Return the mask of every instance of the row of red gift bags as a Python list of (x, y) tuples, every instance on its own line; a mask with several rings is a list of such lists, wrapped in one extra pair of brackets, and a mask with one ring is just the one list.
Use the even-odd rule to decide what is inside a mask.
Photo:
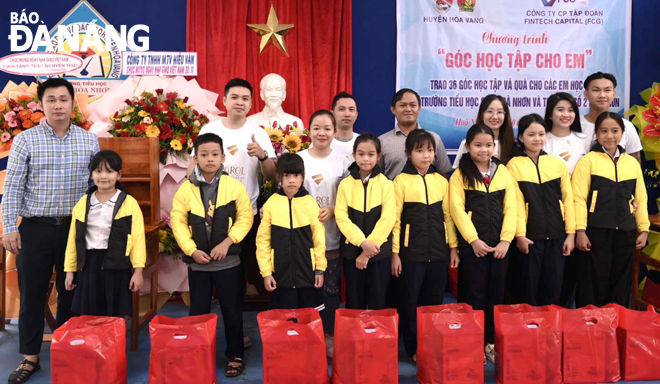
[[(394, 309), (371, 311), (340, 309), (336, 312), (335, 335), (332, 372), (332, 383), (337, 384), (358, 383), (362, 384), (379, 383), (398, 383), (398, 315)], [(273, 310), (261, 313), (257, 316), (263, 345), (263, 374), (264, 384), (330, 383), (329, 379), (323, 328), (319, 313), (313, 309), (298, 309), (294, 310)]]
[(660, 317), (651, 307), (645, 312), (636, 311), (613, 305), (598, 308), (593, 306), (570, 310), (554, 306), (538, 307), (521, 304), (495, 306), (496, 350), (497, 354), (496, 369), (496, 381), (501, 384), (513, 384), (524, 383), (533, 384), (617, 382), (622, 378), (626, 380), (660, 380)]
[[(70, 384), (85, 383), (108, 384), (127, 384), (126, 331), (124, 318), (114, 317), (81, 316), (72, 318), (54, 332), (51, 348), (51, 379), (53, 384)], [(211, 314), (174, 319), (158, 315), (149, 323), (151, 342), (149, 380), (150, 384), (173, 383), (216, 383), (216, 333), (217, 315)]]

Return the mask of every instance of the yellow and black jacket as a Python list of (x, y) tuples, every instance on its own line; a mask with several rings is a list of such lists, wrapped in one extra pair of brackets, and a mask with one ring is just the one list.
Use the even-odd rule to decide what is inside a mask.
[(456, 233), (449, 209), (448, 183), (445, 177), (438, 173), (434, 165), (431, 165), (424, 176), (420, 175), (409, 159), (402, 172), (394, 179), (394, 187), (396, 199), (396, 220), (393, 230), (393, 252), (398, 253), (403, 262), (449, 261), (449, 249), (457, 247)]
[(341, 256), (349, 260), (354, 260), (362, 253), (361, 244), (366, 240), (376, 243), (380, 248), (380, 253), (372, 258), (373, 262), (390, 257), (392, 251), (391, 234), (395, 221), (396, 205), (393, 184), (381, 171), (380, 167), (376, 166), (373, 170), (366, 186), (362, 182), (359, 168), (355, 162), (349, 168), (350, 175), (342, 180), (338, 188), (335, 210), (337, 224), (342, 234), (342, 240), (340, 250)]
[(485, 186), (483, 182), (476, 182), (476, 189), (470, 189), (463, 179), (463, 175), (460, 169), (456, 170), (450, 180), (450, 200), (451, 216), (458, 230), (459, 246), (466, 246), (479, 238), (492, 248), (502, 241), (511, 242), (515, 236), (517, 220), (516, 193), (516, 183), (506, 167), (496, 158), (491, 159), (498, 166), (491, 178), (489, 187)]
[[(108, 246), (102, 266), (106, 269), (121, 269), (144, 268), (146, 260), (146, 248), (143, 215), (138, 203), (134, 198), (122, 190), (117, 199), (113, 213), (113, 220), (108, 241)], [(86, 262), (86, 251), (87, 216), (90, 208), (90, 196), (98, 189), (94, 186), (79, 201), (74, 207), (72, 213), (72, 220), (65, 253), (64, 272), (70, 272), (82, 271)]]
[(507, 165), (509, 172), (517, 182), (519, 188), (517, 192), (517, 222), (516, 237), (526, 237), (531, 240), (554, 239), (562, 239), (568, 234), (575, 234), (575, 215), (572, 189), (570, 176), (566, 164), (558, 158), (542, 151), (536, 163), (524, 152), (520, 149), (520, 153), (516, 153)]
[[(616, 163), (600, 144), (595, 144), (590, 152), (580, 159), (576, 166), (572, 176), (572, 183), (576, 213), (576, 230), (582, 230), (588, 227), (629, 231), (636, 229), (641, 232), (650, 230), (647, 207), (647, 195), (641, 167), (637, 160), (624, 152), (623, 148), (619, 147), (621, 155)], [(636, 212), (633, 203), (637, 204)]]
[(290, 200), (281, 189), (270, 197), (263, 207), (263, 217), (257, 233), (256, 242), (258, 264), (263, 277), (273, 275), (278, 287), (300, 288), (314, 286), (315, 276), (315, 271), (325, 271), (327, 264), (325, 253), (325, 228), (318, 218), (320, 209), (315, 199), (307, 192), (305, 188), (301, 187), (297, 194)]
[(170, 221), (173, 233), (179, 246), (184, 253), (183, 261), (187, 263), (194, 263), (194, 259), (190, 256), (198, 249), (210, 254), (211, 250), (228, 237), (232, 239), (233, 243), (229, 248), (228, 255), (240, 255), (240, 243), (250, 230), (254, 219), (251, 201), (244, 186), (237, 180), (223, 172), (219, 177), (216, 202), (213, 213), (210, 241), (208, 239), (205, 218), (205, 210), (200, 191), (200, 187), (195, 185), (189, 180), (181, 185), (174, 197)]

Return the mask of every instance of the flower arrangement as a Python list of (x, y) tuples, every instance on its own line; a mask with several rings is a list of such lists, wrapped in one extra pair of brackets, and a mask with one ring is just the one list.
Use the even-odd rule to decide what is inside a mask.
[[(10, 148), (14, 138), (23, 131), (45, 122), (46, 118), (38, 101), (37, 95), (23, 94), (15, 98), (0, 99), (0, 148), (5, 150)], [(92, 123), (85, 118), (76, 105), (70, 117), (72, 124), (79, 126), (87, 130), (91, 127)]]
[[(632, 121), (635, 126), (640, 130), (640, 137), (647, 160), (655, 160), (657, 168), (660, 168), (660, 94), (659, 83), (653, 83), (652, 87), (647, 89), (640, 93), (643, 99), (647, 104), (643, 106), (636, 105), (624, 113), (627, 116), (635, 116)], [(658, 188), (660, 185), (660, 171), (645, 169), (645, 173), (648, 188)], [(649, 179), (653, 181), (650, 184)]]
[(168, 153), (185, 157), (192, 152), (193, 143), (200, 130), (209, 120), (204, 114), (200, 114), (192, 105), (187, 105), (188, 97), (182, 97), (176, 92), (164, 93), (163, 89), (156, 89), (155, 94), (148, 92), (143, 92), (140, 96), (125, 100), (126, 106), (109, 117), (112, 123), (108, 132), (115, 137), (159, 137), (160, 161), (165, 164)]
[[(278, 159), (283, 153), (296, 153), (309, 148), (311, 141), (308, 130), (298, 126), (296, 121), (292, 125), (280, 126), (275, 120), (271, 127), (259, 126), (266, 131), (274, 148), (275, 153)], [(261, 198), (265, 201), (275, 190), (277, 186), (277, 181), (273, 180), (266, 180), (262, 178), (262, 185)]]
[(164, 229), (159, 230), (159, 253), (172, 255), (175, 260), (179, 259), (179, 254), (183, 252), (178, 245), (172, 231), (170, 220), (170, 216), (165, 214), (160, 217), (168, 224)]

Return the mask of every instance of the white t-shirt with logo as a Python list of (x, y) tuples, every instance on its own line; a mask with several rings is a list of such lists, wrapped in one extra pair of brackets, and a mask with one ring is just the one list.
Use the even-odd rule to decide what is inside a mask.
[(353, 132), (352, 138), (348, 141), (344, 141), (340, 140), (336, 137), (332, 140), (330, 147), (334, 150), (338, 152), (342, 155), (349, 159), (350, 163), (354, 162), (353, 151), (354, 144), (359, 134)]
[(587, 153), (589, 152), (592, 145), (591, 136), (584, 133), (576, 133), (573, 130), (567, 137), (558, 137), (547, 131), (546, 139), (546, 143), (544, 147), (544, 151), (551, 155), (558, 157), (565, 162), (571, 175), (579, 159)]
[[(337, 151), (333, 150), (326, 158), (321, 159), (315, 158), (310, 155), (308, 149), (297, 153), (303, 158), (305, 169), (305, 174), (304, 187), (316, 200), (320, 208), (335, 206), (338, 187), (342, 179), (348, 175), (348, 168), (351, 163), (348, 159)], [(331, 251), (338, 250), (340, 243), (340, 233), (336, 223), (335, 216), (324, 223), (326, 234), (326, 250)]]
[(228, 128), (223, 124), (223, 120), (218, 120), (204, 126), (200, 131), (199, 135), (207, 133), (214, 133), (222, 138), (225, 157), (224, 168), (228, 174), (242, 183), (245, 187), (250, 197), (255, 216), (257, 213), (257, 201), (260, 191), (260, 186), (258, 180), (258, 175), (260, 163), (258, 158), (249, 156), (247, 148), (248, 144), (252, 143), (252, 135), (254, 134), (256, 142), (267, 152), (269, 158), (276, 158), (272, 144), (268, 135), (265, 130), (248, 121), (241, 128), (235, 129)]
[[(627, 153), (635, 153), (642, 150), (642, 145), (636, 128), (632, 122), (624, 118), (623, 120), (625, 129), (621, 141), (619, 145), (626, 150)], [(595, 124), (586, 120), (585, 116), (581, 116), (580, 119), (582, 130), (590, 138), (594, 141), (596, 140), (595, 129)]]

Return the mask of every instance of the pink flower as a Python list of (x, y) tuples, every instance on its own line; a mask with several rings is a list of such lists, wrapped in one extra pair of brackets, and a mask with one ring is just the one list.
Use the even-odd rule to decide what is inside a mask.
[(34, 111), (41, 110), (41, 108), (39, 104), (35, 102), (31, 102), (27, 104), (27, 106), (30, 110)]
[(4, 119), (7, 121), (15, 120), (16, 118), (16, 113), (12, 111), (10, 112), (9, 112), (4, 115)]
[(293, 124), (293, 126), (297, 128), (298, 126), (296, 121), (294, 121)]
[(11, 138), (11, 133), (10, 135), (7, 131), (0, 136), (0, 141), (7, 143)]
[(47, 118), (45, 116), (41, 118), (39, 122), (39, 124), (44, 124), (46, 122)]

